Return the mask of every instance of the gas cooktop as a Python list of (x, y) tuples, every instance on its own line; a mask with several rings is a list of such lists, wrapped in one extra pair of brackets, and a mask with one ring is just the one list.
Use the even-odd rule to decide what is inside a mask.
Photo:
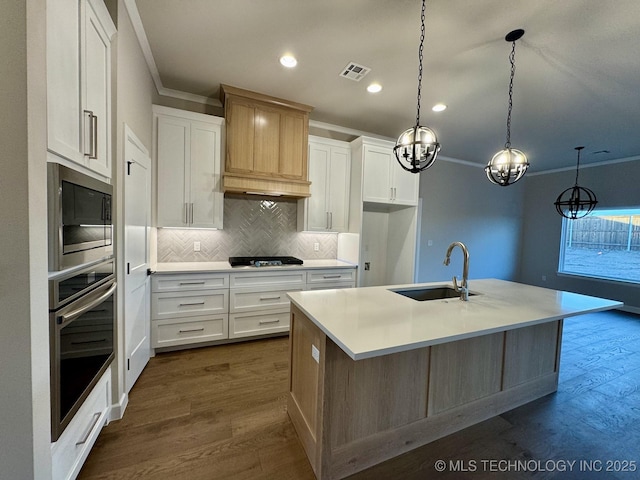
[(290, 256), (250, 256), (248, 257), (229, 257), (229, 262), (232, 267), (239, 266), (253, 266), (257, 267), (272, 266), (295, 265), (303, 265), (303, 260)]

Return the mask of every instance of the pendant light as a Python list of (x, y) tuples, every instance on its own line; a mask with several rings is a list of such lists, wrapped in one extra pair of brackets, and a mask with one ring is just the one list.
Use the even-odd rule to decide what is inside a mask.
[(418, 82), (417, 105), (416, 123), (414, 127), (409, 128), (400, 135), (394, 148), (395, 155), (398, 162), (403, 169), (413, 173), (417, 173), (428, 168), (433, 165), (440, 150), (440, 145), (437, 140), (435, 133), (430, 129), (420, 125), (420, 107), (422, 72), (423, 48), (425, 33), (425, 0), (422, 0), (421, 21), (421, 30), (419, 50), (419, 59)]
[(585, 217), (593, 211), (598, 202), (593, 191), (587, 188), (578, 186), (578, 181), (580, 157), (580, 153), (584, 146), (575, 147), (578, 153), (577, 156), (576, 177), (574, 187), (564, 190), (558, 197), (554, 204), (558, 213), (562, 216), (571, 220)]
[(505, 36), (505, 40), (512, 43), (512, 50), (509, 58), (511, 66), (509, 89), (509, 97), (507, 123), (507, 134), (504, 149), (496, 153), (485, 168), (487, 178), (493, 183), (502, 186), (508, 186), (518, 181), (525, 173), (529, 166), (526, 156), (522, 151), (512, 148), (510, 140), (511, 130), (511, 117), (513, 102), (513, 81), (515, 73), (515, 42), (523, 36), (525, 32), (520, 28), (509, 33)]

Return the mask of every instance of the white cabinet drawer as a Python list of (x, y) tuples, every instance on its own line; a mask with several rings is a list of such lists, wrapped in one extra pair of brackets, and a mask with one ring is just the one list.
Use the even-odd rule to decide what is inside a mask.
[(322, 270), (311, 270), (307, 272), (307, 284), (327, 283), (342, 282), (355, 282), (355, 269), (326, 269)]
[(219, 315), (196, 317), (192, 317), (185, 319), (175, 319), (156, 320), (152, 322), (151, 333), (152, 348), (157, 348), (203, 342), (208, 341), (223, 340), (228, 338), (228, 314), (221, 314)]
[(192, 292), (178, 292), (156, 293), (152, 294), (152, 304), (151, 312), (152, 318), (157, 320), (178, 317), (186, 317), (206, 315), (228, 313), (228, 290), (212, 290)]
[(302, 287), (294, 287), (285, 289), (277, 288), (262, 288), (257, 291), (254, 289), (232, 289), (230, 295), (229, 313), (235, 313), (268, 309), (270, 310), (277, 309), (288, 309), (291, 304), (285, 292), (298, 291), (304, 290)]
[(234, 314), (229, 314), (229, 338), (236, 338), (253, 336), (271, 333), (288, 332), (290, 323), (290, 313), (287, 309), (286, 311), (274, 311)]
[(111, 369), (108, 368), (62, 434), (52, 446), (52, 479), (75, 479), (88, 455), (102, 428), (107, 422), (107, 416), (111, 400)]
[(172, 274), (168, 275), (164, 274), (157, 274), (152, 276), (152, 292), (203, 290), (223, 288), (228, 288), (229, 284), (229, 274), (195, 273), (192, 274)]
[(305, 282), (305, 272), (302, 270), (278, 271), (268, 270), (270, 271), (260, 271), (256, 268), (253, 272), (234, 273), (230, 274), (230, 288), (241, 287), (259, 287), (278, 284), (279, 285), (297, 285), (302, 288)]

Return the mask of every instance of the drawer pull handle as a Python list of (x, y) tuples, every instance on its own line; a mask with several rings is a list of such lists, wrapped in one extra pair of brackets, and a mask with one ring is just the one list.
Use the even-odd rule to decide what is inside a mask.
[(72, 341), (71, 344), (74, 345), (94, 344), (99, 343), (107, 342), (108, 340), (107, 338), (102, 338), (102, 339), (83, 341)]
[(264, 297), (260, 297), (260, 301), (267, 300), (277, 300), (281, 299), (281, 296), (279, 294), (278, 296)]
[(259, 321), (259, 325), (273, 324), (281, 322), (280, 321), (280, 319), (275, 319), (277, 320), (272, 320), (266, 321), (268, 320), (263, 320)]
[(180, 286), (185, 285), (204, 285), (205, 283), (205, 281), (194, 281), (190, 282), (179, 282), (179, 284)]
[(186, 333), (197, 332), (204, 331), (204, 327), (200, 327), (202, 328), (193, 329), (179, 330), (179, 333)]
[(79, 446), (85, 444), (88, 440), (101, 415), (101, 412), (95, 412), (93, 416), (92, 423), (85, 435), (83, 439), (74, 445)]
[(341, 278), (341, 275), (339, 274), (335, 275), (323, 275), (323, 278), (326, 279)]
[(205, 303), (203, 300), (202, 302), (186, 303), (180, 303), (179, 305), (180, 307), (185, 306), (191, 306), (204, 305)]

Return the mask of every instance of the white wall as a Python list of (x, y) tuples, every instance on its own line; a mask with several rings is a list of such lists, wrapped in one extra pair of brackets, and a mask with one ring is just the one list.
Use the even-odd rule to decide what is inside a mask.
[(30, 0), (26, 2), (3, 2), (0, 26), (0, 110), (3, 114), (0, 120), (0, 144), (2, 148), (0, 170), (0, 296), (0, 392), (0, 477), (15, 479), (47, 478), (51, 477), (47, 274), (46, 219), (46, 175), (45, 32), (45, 0)]
[(511, 186), (501, 187), (490, 183), (486, 177), (483, 169), (476, 166), (438, 159), (432, 167), (420, 173), (420, 197), (422, 201), (419, 236), (418, 268), (417, 277), (419, 282), (436, 281), (450, 281), (453, 275), (462, 276), (462, 255), (458, 248), (452, 253), (450, 266), (446, 267), (443, 263), (448, 245), (455, 241), (461, 241), (468, 247), (470, 254), (469, 278), (496, 278), (515, 281), (518, 267), (522, 220), (523, 197), (526, 178)]
[[(562, 218), (556, 211), (553, 203), (561, 192), (575, 184), (575, 170), (533, 176), (527, 179), (527, 183), (524, 212), (526, 221), (523, 233), (520, 276), (519, 281), (530, 284), (607, 298), (623, 302), (630, 307), (640, 308), (640, 286), (578, 277), (561, 276), (557, 274), (562, 223)], [(640, 207), (640, 190), (638, 183), (640, 176), (640, 160), (595, 167), (580, 167), (579, 184), (593, 190), (598, 200), (598, 208)], [(541, 280), (544, 275), (547, 281)]]

